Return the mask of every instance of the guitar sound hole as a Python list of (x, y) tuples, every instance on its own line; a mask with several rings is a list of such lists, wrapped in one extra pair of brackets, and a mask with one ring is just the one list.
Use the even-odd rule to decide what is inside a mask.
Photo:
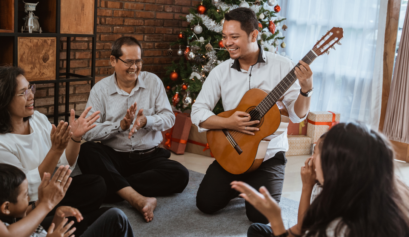
[(255, 110), (255, 106), (251, 106), (253, 107), (250, 107), (245, 111), (251, 115), (251, 121), (260, 120), (260, 123), (258, 124), (252, 125), (252, 127), (261, 127), (264, 121), (264, 117), (261, 117), (259, 111)]

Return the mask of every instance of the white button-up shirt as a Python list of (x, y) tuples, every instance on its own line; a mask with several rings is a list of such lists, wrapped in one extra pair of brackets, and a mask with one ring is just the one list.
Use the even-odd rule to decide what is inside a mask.
[[(171, 108), (163, 83), (155, 74), (142, 71), (138, 77), (136, 86), (129, 94), (118, 87), (115, 78), (115, 74), (103, 79), (92, 88), (86, 107), (92, 106), (88, 116), (96, 111), (100, 111), (100, 117), (95, 124), (98, 125), (84, 135), (84, 139), (88, 141), (99, 141), (119, 152), (130, 152), (134, 150), (142, 150), (149, 149), (160, 144), (163, 138), (160, 132), (172, 128), (175, 122), (175, 116)], [(137, 111), (144, 108), (143, 112), (147, 119), (145, 127), (140, 129), (129, 138), (127, 138), (134, 122), (126, 132), (122, 130), (120, 124), (121, 120), (126, 116), (127, 109), (137, 101)]]
[[(235, 109), (238, 105), (241, 99), (248, 90), (255, 88), (261, 89), (267, 93), (271, 92), (275, 87), (295, 66), (290, 60), (277, 54), (266, 52), (259, 46), (260, 51), (257, 63), (249, 68), (249, 71), (242, 70), (238, 60), (229, 59), (219, 65), (212, 70), (204, 83), (201, 91), (192, 107), (192, 112), (191, 117), (194, 124), (198, 127), (200, 133), (208, 130), (199, 126), (203, 122), (215, 114), (212, 111), (219, 100), (222, 99), (223, 107), (225, 111)], [(284, 94), (283, 104), (287, 107), (290, 119), (296, 124), (302, 121), (307, 117), (299, 118), (294, 109), (295, 102), (297, 99), (301, 88), (297, 80)], [(279, 135), (273, 134), (267, 138), (271, 140), (268, 147), (264, 161), (274, 157), (277, 152), (282, 151), (286, 152), (288, 149), (287, 130)]]

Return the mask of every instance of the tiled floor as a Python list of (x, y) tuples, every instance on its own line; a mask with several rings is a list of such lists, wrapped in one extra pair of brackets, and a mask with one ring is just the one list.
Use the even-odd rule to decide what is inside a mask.
[[(304, 162), (309, 156), (287, 156), (288, 162), (286, 166), (286, 170), (284, 182), (283, 192), (283, 196), (290, 199), (294, 200), (299, 201), (301, 195), (301, 191), (302, 185), (300, 174), (300, 168), (303, 166)], [(188, 169), (201, 173), (205, 173), (208, 167), (215, 159), (208, 157), (195, 154), (191, 153), (186, 153), (183, 155), (176, 155), (172, 153), (171, 159), (178, 161), (184, 165)], [(405, 163), (396, 161), (396, 171), (399, 176), (404, 180), (407, 185), (409, 185), (409, 163)]]

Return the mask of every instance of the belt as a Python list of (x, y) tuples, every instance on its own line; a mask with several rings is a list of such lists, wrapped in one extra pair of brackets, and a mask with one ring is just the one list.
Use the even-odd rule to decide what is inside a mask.
[(143, 150), (135, 150), (129, 153), (142, 155), (144, 154), (148, 154), (151, 153), (157, 149), (158, 147), (155, 146), (155, 147), (149, 149)]

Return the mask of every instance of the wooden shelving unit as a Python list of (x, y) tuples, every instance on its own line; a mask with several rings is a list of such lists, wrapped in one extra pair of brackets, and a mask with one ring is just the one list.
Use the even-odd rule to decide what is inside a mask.
[[(42, 33), (33, 33), (21, 32), (21, 29), (24, 24), (23, 18), (27, 15), (24, 10), (24, 4), (22, 0), (0, 0), (0, 52), (2, 52), (2, 57), (0, 57), (0, 65), (12, 65), (22, 67), (26, 72), (26, 77), (32, 84), (50, 83), (54, 83), (54, 115), (54, 123), (57, 124), (59, 116), (64, 116), (68, 121), (69, 111), (69, 87), (70, 82), (79, 81), (91, 81), (91, 87), (95, 82), (96, 33), (97, 0), (43, 0), (38, 4), (34, 13), (39, 19), (39, 23), (42, 29)], [(66, 37), (66, 55), (71, 55), (71, 39), (74, 37), (87, 37), (92, 38), (92, 43), (91, 76), (78, 75), (71, 72), (70, 64), (71, 56), (66, 58), (66, 69), (64, 73), (60, 73), (60, 52), (62, 44), (61, 39)], [(65, 97), (65, 111), (62, 115), (58, 112), (60, 83), (65, 83), (66, 90)], [(35, 4), (38, 0), (24, 0)]]

